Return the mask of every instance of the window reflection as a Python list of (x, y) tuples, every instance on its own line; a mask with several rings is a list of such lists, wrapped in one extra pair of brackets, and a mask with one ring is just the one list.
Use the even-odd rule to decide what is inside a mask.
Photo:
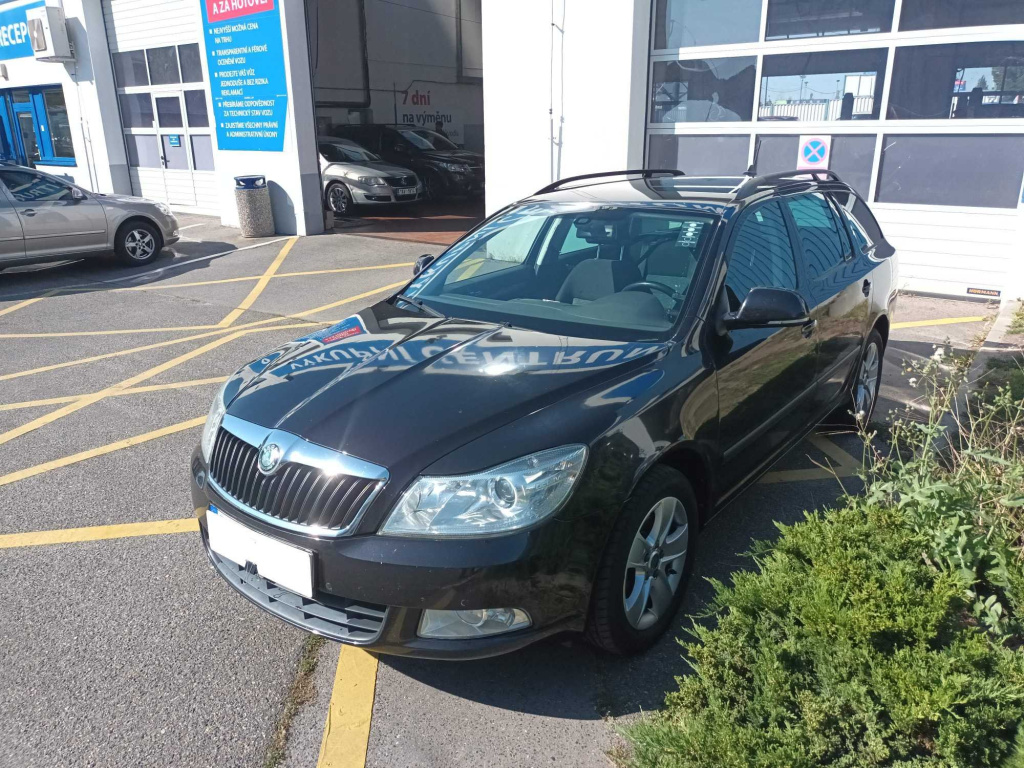
[(929, 29), (1024, 23), (1024, 3), (1019, 0), (904, 0), (901, 13), (900, 27), (902, 31)]
[(657, 0), (655, 11), (655, 34), (654, 49), (668, 49), (698, 46), (753, 42), (759, 40), (762, 8), (762, 0), (675, 0)]
[(823, 121), (878, 119), (887, 55), (884, 49), (766, 56), (763, 64), (761, 93), (758, 120)]
[(767, 40), (887, 32), (891, 31), (894, 12), (894, 0), (769, 0), (766, 36)]
[(664, 62), (655, 62), (651, 119), (654, 123), (751, 121), (752, 117), (756, 74), (755, 57), (727, 58)]
[(903, 47), (896, 52), (888, 115), (890, 119), (983, 119), (1024, 117), (1024, 43), (970, 43), (966, 44)]

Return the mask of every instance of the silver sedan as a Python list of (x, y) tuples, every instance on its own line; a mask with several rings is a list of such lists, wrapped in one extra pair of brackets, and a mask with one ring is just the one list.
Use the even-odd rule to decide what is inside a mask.
[(339, 216), (351, 215), (353, 205), (377, 205), (410, 202), (420, 199), (424, 189), (414, 171), (387, 163), (371, 152), (349, 140), (322, 136), (318, 142), (326, 208)]
[(176, 243), (180, 238), (177, 219), (166, 205), (146, 199), (89, 192), (63, 179), (28, 168), (14, 165), (0, 165), (0, 269), (15, 265), (107, 254), (113, 251), (123, 263), (137, 267), (152, 262), (164, 247)]

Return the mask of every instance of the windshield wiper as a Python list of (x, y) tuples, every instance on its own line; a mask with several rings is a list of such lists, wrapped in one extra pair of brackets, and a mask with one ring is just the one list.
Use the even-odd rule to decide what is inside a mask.
[(420, 300), (415, 298), (409, 297), (403, 294), (396, 294), (395, 299), (402, 301), (413, 306), (425, 314), (442, 319), (447, 319), (447, 316), (440, 312), (430, 307)]

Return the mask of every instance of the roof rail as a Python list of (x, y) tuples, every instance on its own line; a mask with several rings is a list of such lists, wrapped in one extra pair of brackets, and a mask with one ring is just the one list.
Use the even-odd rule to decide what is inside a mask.
[(628, 175), (638, 175), (644, 178), (652, 177), (657, 175), (674, 177), (685, 176), (684, 171), (673, 169), (639, 169), (597, 173), (568, 177), (555, 182), (539, 190), (535, 195), (547, 194), (554, 191), (571, 182), (598, 178)]
[(781, 181), (798, 181), (800, 177), (810, 177), (815, 181), (834, 181), (842, 183), (842, 180), (837, 173), (831, 170), (795, 170), (767, 174), (748, 179), (739, 188), (736, 195), (736, 200), (741, 200), (751, 196), (762, 187)]

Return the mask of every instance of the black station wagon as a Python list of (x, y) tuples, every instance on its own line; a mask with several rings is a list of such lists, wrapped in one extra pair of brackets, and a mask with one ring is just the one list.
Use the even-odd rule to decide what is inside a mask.
[(222, 577), (255, 604), (308, 631), (381, 652), (447, 659), (477, 658), (509, 651), (558, 632), (584, 632), (597, 645), (616, 654), (642, 651), (664, 633), (680, 604), (701, 526), (825, 418), (868, 419), (874, 409), (896, 291), (895, 254), (863, 200), (832, 172), (790, 173), (752, 178), (686, 178), (679, 172), (635, 171), (567, 179), (497, 213), (438, 257), (421, 257), (413, 280), (399, 293), (325, 330), (285, 345), (236, 372), (218, 395), (192, 463), (192, 495), (209, 559)]

